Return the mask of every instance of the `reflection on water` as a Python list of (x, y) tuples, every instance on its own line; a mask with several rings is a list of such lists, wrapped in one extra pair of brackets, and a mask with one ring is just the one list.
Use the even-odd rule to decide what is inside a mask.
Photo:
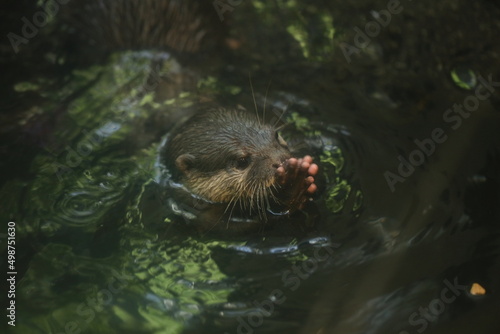
[[(470, 21), (457, 23), (448, 17), (448, 1), (439, 6), (408, 3), (390, 25), (347, 63), (336, 43), (353, 40), (352, 26), (365, 26), (360, 16), (382, 7), (376, 4), (271, 2), (252, 1), (233, 8), (229, 28), (235, 39), (228, 50), (220, 50), (213, 62), (184, 65), (169, 54), (160, 51), (116, 52), (107, 61), (80, 68), (62, 67), (55, 77), (44, 74), (40, 65), (40, 75), (19, 74), (6, 91), (15, 92), (16, 103), (8, 104), (20, 113), (2, 125), (2, 135), (19, 125), (27, 137), (1, 146), (12, 158), (0, 165), (6, 172), (1, 184), (2, 221), (16, 220), (18, 272), (17, 329), (21, 333), (419, 333), (492, 333), (498, 302), (500, 240), (498, 230), (499, 177), (498, 92), (497, 43), (490, 43), (490, 28), (470, 26)], [(222, 233), (199, 232), (171, 210), (172, 196), (156, 178), (157, 153), (163, 136), (200, 101), (211, 100), (253, 108), (255, 99), (258, 110), (278, 117), (286, 124), (281, 133), (300, 154), (312, 154), (321, 167), (320, 190), (312, 209), (298, 219), (285, 219), (242, 234), (222, 229)], [(442, 117), (459, 102), (467, 106), (482, 79), (493, 77), (489, 96), (479, 102), (474, 111), (452, 124)], [(498, 5), (460, 2), (454, 8), (497, 25)], [(411, 166), (401, 162), (417, 156), (418, 143), (426, 142), (438, 128), (447, 139), (433, 144), (433, 150)], [(474, 282), (484, 287), (487, 294), (477, 297), (468, 291)], [(399, 177), (393, 187), (386, 181), (387, 170)], [(249, 68), (256, 94), (252, 96), (248, 81)], [(432, 24), (418, 18), (433, 18)]]

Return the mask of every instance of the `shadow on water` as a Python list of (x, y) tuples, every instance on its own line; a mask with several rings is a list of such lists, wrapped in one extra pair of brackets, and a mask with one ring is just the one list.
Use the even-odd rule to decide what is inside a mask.
[[(500, 7), (491, 1), (443, 1), (438, 4), (369, 1), (352, 3), (314, 1), (309, 3), (248, 1), (236, 3), (223, 12), (226, 45), (195, 55), (158, 51), (120, 51), (102, 59), (80, 51), (72, 38), (76, 28), (64, 20), (65, 11), (15, 56), (4, 40), (1, 61), (7, 71), (1, 82), (5, 97), (2, 101), (0, 220), (16, 222), (16, 326), (8, 329), (13, 333), (219, 333), (498, 333), (500, 221), (499, 53), (495, 29), (500, 28)], [(297, 216), (245, 233), (199, 231), (157, 179), (157, 153), (165, 134), (200, 103), (208, 101), (254, 109), (254, 98), (258, 109), (283, 120), (282, 135), (297, 152), (313, 155), (320, 167), (319, 192), (310, 208)], [(5, 16), (17, 18), (27, 14), (14, 6)], [(2, 264), (7, 258), (6, 238), (2, 238)], [(6, 31), (20, 30), (14, 23), (2, 23)], [(248, 81), (249, 71), (256, 92), (253, 96)]]

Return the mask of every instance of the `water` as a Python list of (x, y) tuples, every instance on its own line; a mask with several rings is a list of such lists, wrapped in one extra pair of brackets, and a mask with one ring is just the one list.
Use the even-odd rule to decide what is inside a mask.
[[(16, 221), (16, 327), (8, 330), (13, 333), (471, 333), (495, 333), (500, 327), (497, 320), (499, 276), (499, 185), (498, 87), (483, 85), (489, 76), (498, 81), (498, 49), (491, 26), (498, 26), (498, 6), (489, 3), (428, 5), (403, 3), (404, 11), (393, 15), (391, 23), (348, 61), (339, 44), (341, 40), (354, 45), (354, 27), (363, 27), (388, 5), (382, 2), (350, 4), (314, 2), (308, 5), (279, 1), (267, 4), (256, 1), (237, 5), (229, 15), (231, 35), (242, 44), (229, 50), (219, 50), (209, 62), (188, 65), (168, 53), (148, 50), (117, 52), (108, 61), (77, 69), (61, 66), (49, 75), (45, 69), (50, 55), (31, 73), (18, 72), (13, 64), (4, 81), (10, 96), (4, 99), (6, 121), (2, 128), (2, 179), (0, 193), (1, 221)], [(165, 132), (195, 107), (200, 96), (253, 109), (249, 72), (260, 112), (265, 107), (269, 117), (286, 110), (284, 136), (301, 154), (313, 154), (321, 169), (319, 196), (305, 214), (246, 233), (199, 231), (189, 220), (173, 213), (169, 196), (158, 182), (157, 152)], [(484, 296), (469, 293), (474, 282), (487, 289)], [(482, 19), (453, 20), (450, 9), (467, 17), (477, 15)], [(449, 113), (456, 103), (470, 106), (460, 113)], [(481, 100), (475, 92), (481, 84), (480, 94), (492, 94)]]

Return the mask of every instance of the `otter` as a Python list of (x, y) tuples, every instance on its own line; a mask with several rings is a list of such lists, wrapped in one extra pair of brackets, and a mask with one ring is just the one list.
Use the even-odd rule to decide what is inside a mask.
[[(115, 51), (152, 49), (161, 50), (183, 55), (182, 60), (186, 60), (195, 55), (202, 56), (214, 50), (219, 50), (224, 44), (227, 28), (220, 20), (211, 2), (203, 1), (167, 0), (80, 0), (61, 7), (61, 15), (58, 15), (59, 26), (64, 27), (60, 32), (66, 36), (66, 49), (75, 51), (72, 56), (84, 55), (83, 61), (88, 57), (95, 59)], [(194, 59), (190, 64), (195, 64)]]
[(266, 123), (256, 114), (250, 113), (241, 107), (235, 108), (211, 107), (194, 115), (172, 131), (160, 153), (161, 160), (171, 175), (171, 179), (174, 183), (182, 185), (185, 189), (198, 199), (221, 206), (231, 219), (231, 214), (236, 209), (243, 215), (258, 215), (259, 220), (267, 221), (268, 214), (279, 212), (288, 214), (303, 207), (317, 189), (314, 178), (320, 168), (309, 155), (298, 159), (292, 156), (290, 149), (276, 127)]

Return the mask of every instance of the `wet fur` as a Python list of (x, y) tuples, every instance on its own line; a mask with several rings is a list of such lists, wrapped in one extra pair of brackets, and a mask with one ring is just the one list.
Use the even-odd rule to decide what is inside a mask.
[(168, 49), (181, 52), (193, 53), (219, 47), (224, 34), (225, 29), (211, 3), (203, 1), (166, 0), (75, 0), (63, 7), (61, 16), (62, 22), (80, 35), (71, 37), (78, 39), (76, 44), (85, 48), (89, 47), (108, 50), (141, 49), (153, 48), (158, 49)]
[[(162, 155), (165, 163), (169, 168), (175, 181), (183, 183), (192, 192), (213, 202), (227, 203), (227, 211), (232, 211), (236, 206), (245, 211), (258, 212), (261, 216), (269, 204), (270, 200), (277, 201), (273, 193), (277, 189), (276, 180), (276, 168), (290, 158), (290, 153), (283, 139), (277, 135), (276, 130), (272, 125), (264, 124), (255, 116), (243, 110), (217, 108), (205, 111), (193, 117), (174, 131), (167, 142), (166, 148)], [(238, 158), (248, 157), (249, 163), (247, 167), (242, 169), (237, 166)]]

